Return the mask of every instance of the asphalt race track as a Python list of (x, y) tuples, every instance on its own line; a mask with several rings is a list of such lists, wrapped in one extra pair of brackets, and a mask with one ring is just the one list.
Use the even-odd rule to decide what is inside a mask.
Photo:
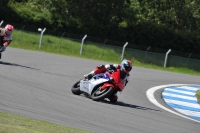
[[(146, 91), (151, 87), (169, 84), (199, 84), (200, 78), (199, 76), (194, 76), (169, 72), (136, 67), (133, 67), (129, 83), (123, 92), (118, 94), (119, 100), (116, 104), (112, 104), (107, 101), (97, 102), (83, 96), (76, 96), (71, 93), (71, 86), (85, 74), (94, 69), (98, 65), (108, 63), (105, 62), (66, 56), (31, 51), (11, 48), (10, 47), (3, 53), (0, 65), (0, 112), (11, 113), (35, 119), (46, 121), (57, 124), (77, 128), (96, 133), (200, 133), (200, 123), (178, 116), (160, 108), (150, 102), (146, 96)], [(156, 99), (164, 106), (168, 107), (161, 98), (161, 91), (155, 94)]]

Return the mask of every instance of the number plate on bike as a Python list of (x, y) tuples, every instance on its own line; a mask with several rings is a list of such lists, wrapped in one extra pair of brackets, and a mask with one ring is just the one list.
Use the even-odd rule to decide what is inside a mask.
[(80, 83), (80, 90), (85, 92), (88, 93), (89, 91), (89, 86), (90, 82), (87, 80), (81, 80)]

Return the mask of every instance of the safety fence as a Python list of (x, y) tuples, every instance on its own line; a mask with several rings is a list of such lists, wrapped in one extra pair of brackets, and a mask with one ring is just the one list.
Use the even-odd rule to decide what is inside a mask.
[[(48, 35), (46, 33), (46, 28), (40, 29), (40, 28), (34, 30), (29, 31), (23, 27), (25, 27), (26, 26), (21, 26), (22, 28), (19, 29), (18, 32), (13, 35), (13, 41), (14, 43), (15, 39), (21, 40), (22, 44), (27, 44), (31, 42), (33, 44), (32, 46), (36, 49), (40, 49), (40, 48), (45, 46), (47, 49), (47, 46), (56, 47), (56, 49), (54, 50), (61, 51), (65, 51), (74, 52), (83, 56), (87, 55), (88, 56), (96, 56), (97, 59), (106, 59), (110, 58), (112, 61), (113, 57), (115, 59), (119, 59), (124, 58), (131, 59), (135, 59), (141, 62), (149, 64), (153, 64), (158, 66), (165, 67), (165, 64), (168, 68), (170, 66), (187, 68), (195, 70), (200, 71), (200, 60), (190, 58), (190, 56), (186, 57), (176, 56), (178, 55), (172, 55), (170, 52), (166, 61), (166, 53), (167, 51), (161, 53), (149, 51), (147, 47), (146, 50), (143, 50), (128, 48), (128, 44), (124, 42), (112, 41), (105, 39), (98, 38), (92, 39), (90, 38), (93, 38), (88, 36), (82, 35), (76, 35), (66, 32), (61, 33), (56, 35), (59, 39), (53, 45), (50, 43), (47, 43), (52, 41)], [(68, 39), (80, 42), (80, 46), (75, 47), (77, 48), (71, 49), (69, 50), (67, 45), (69, 45), (70, 44), (65, 44), (64, 45), (63, 40), (68, 40)], [(26, 34), (28, 33), (33, 33), (35, 37), (36, 35), (38, 39), (39, 40), (32, 39), (26, 40)], [(84, 43), (86, 43), (97, 47), (100, 48), (96, 50), (93, 48), (87, 46), (89, 45), (84, 45)], [(120, 43), (123, 45), (127, 45), (127, 47), (122, 47), (117, 45)], [(99, 40), (95, 42), (94, 42), (90, 40)], [(185, 53), (189, 56), (191, 54)], [(42, 40), (47, 40), (43, 42), (42, 41)], [(109, 51), (110, 52), (106, 52), (104, 51)], [(27, 29), (31, 29), (30, 27)]]
[[(157, 65), (158, 66), (164, 67), (166, 54), (152, 52), (144, 51), (133, 49), (126, 49), (126, 51), (125, 58), (132, 57), (133, 57), (138, 60), (144, 63)], [(178, 67), (187, 68), (195, 70), (200, 71), (200, 60), (188, 58), (182, 57), (171, 55), (169, 54), (167, 59), (167, 63), (166, 66), (168, 67), (172, 66), (173, 67)]]

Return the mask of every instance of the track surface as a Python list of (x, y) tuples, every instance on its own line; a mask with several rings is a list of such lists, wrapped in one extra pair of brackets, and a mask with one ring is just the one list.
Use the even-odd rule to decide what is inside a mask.
[[(71, 93), (71, 86), (85, 74), (93, 70), (98, 65), (108, 63), (106, 62), (98, 61), (51, 54), (17, 49), (9, 48), (3, 53), (0, 65), (0, 112), (5, 112), (19, 115), (39, 120), (48, 121), (52, 123), (73, 127), (97, 133), (177, 133), (200, 133), (200, 128), (199, 123), (186, 119), (168, 112), (156, 106), (149, 101), (146, 96), (146, 91), (150, 88), (156, 86), (168, 84), (199, 84), (200, 77), (188, 75), (142, 68), (137, 67), (133, 67), (129, 83), (123, 92), (118, 94), (119, 98), (119, 102), (115, 104), (111, 104), (107, 101), (101, 102), (96, 102), (83, 96), (76, 96)], [(165, 105), (161, 97), (161, 92), (157, 92), (155, 96), (159, 101)]]

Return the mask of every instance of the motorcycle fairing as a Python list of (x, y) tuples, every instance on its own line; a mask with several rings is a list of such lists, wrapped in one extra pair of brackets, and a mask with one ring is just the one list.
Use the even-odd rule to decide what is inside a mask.
[(108, 87), (112, 87), (114, 90), (115, 88), (112, 84), (108, 83), (104, 83), (104, 86), (103, 84), (102, 89), (104, 89)]
[(93, 91), (94, 87), (105, 82), (109, 81), (109, 79), (105, 78), (99, 78), (97, 79), (93, 78), (89, 80), (86, 80), (84, 79), (80, 81), (80, 89), (81, 91), (86, 93), (90, 95), (91, 95), (92, 91)]
[(120, 91), (121, 91), (125, 88), (125, 84), (121, 79), (120, 74), (120, 70), (117, 70), (117, 71), (111, 74), (110, 77), (114, 79), (116, 87), (117, 85)]

